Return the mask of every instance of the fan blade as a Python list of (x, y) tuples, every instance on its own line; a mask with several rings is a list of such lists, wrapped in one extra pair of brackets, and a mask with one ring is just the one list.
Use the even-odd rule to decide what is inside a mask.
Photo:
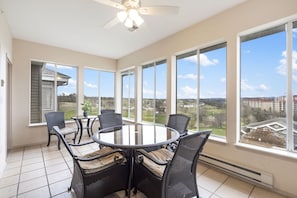
[(139, 13), (143, 14), (144, 15), (168, 15), (177, 14), (179, 10), (179, 7), (171, 6), (153, 6), (151, 7), (141, 7), (138, 9)]
[(119, 3), (115, 2), (111, 0), (93, 0), (96, 2), (109, 6), (120, 9), (125, 9), (125, 6)]
[(120, 22), (118, 18), (116, 17), (104, 25), (104, 29), (109, 29), (114, 26), (118, 24)]

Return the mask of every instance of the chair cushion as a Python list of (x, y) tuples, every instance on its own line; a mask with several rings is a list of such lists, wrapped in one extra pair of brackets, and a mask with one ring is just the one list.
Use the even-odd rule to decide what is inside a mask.
[[(78, 132), (77, 128), (67, 127), (63, 127), (65, 128), (59, 128), (61, 133), (61, 134), (66, 135), (73, 133), (77, 133)], [(51, 134), (55, 134), (55, 131), (53, 130), (50, 131)]]
[[(116, 164), (122, 163), (126, 162), (126, 158), (119, 152), (116, 152), (114, 153), (101, 158), (89, 161), (80, 161), (78, 162), (85, 173), (86, 174), (94, 173), (102, 170), (108, 167), (110, 167)], [(97, 155), (101, 155), (108, 152), (112, 151), (113, 149), (109, 147), (105, 147), (101, 149), (91, 153), (79, 157), (86, 158), (93, 157)]]
[(77, 128), (65, 127), (63, 128), (61, 128), (60, 131), (63, 135), (71, 134), (72, 133), (76, 133), (77, 132)]
[[(166, 166), (164, 165), (159, 165), (149, 159), (144, 156), (143, 157), (143, 165), (147, 168), (154, 174), (159, 177), (162, 177)], [(174, 154), (174, 153), (164, 148), (160, 148), (162, 149), (155, 150), (148, 153), (150, 155), (154, 158), (160, 161), (167, 162), (165, 161), (171, 160)]]

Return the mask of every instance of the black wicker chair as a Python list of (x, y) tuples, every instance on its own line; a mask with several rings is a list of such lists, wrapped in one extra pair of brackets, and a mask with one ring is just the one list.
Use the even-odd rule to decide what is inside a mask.
[(115, 110), (113, 109), (102, 109), (101, 112), (101, 114), (106, 113), (115, 113)]
[(72, 188), (75, 193), (77, 198), (102, 198), (112, 193), (122, 190), (127, 190), (128, 181), (129, 169), (128, 163), (124, 152), (120, 149), (113, 149), (109, 147), (104, 147), (104, 148), (88, 154), (78, 156), (75, 152), (75, 149), (89, 144), (94, 143), (94, 141), (91, 141), (80, 144), (69, 144), (61, 133), (58, 127), (54, 125), (53, 129), (60, 138), (73, 159), (73, 174), (72, 178), (71, 185), (68, 190), (69, 192)]
[(123, 124), (122, 114), (118, 113), (110, 112), (106, 112), (108, 113), (105, 113), (98, 115), (100, 125), (99, 130), (102, 129), (113, 127), (124, 125)]
[[(60, 128), (60, 132), (62, 133), (64, 137), (69, 134), (74, 134), (73, 142), (75, 143), (75, 140), (78, 133), (78, 128), (66, 127), (65, 123), (64, 112), (47, 112), (49, 113), (45, 113), (45, 118), (47, 123), (48, 135), (48, 141), (47, 146), (49, 146), (51, 141), (51, 136), (56, 134), (53, 130), (53, 126), (57, 126)], [(58, 148), (60, 151), (60, 139), (58, 135)]]
[(167, 126), (176, 130), (180, 133), (180, 136), (183, 136), (187, 134), (187, 127), (190, 120), (190, 117), (187, 116), (182, 114), (170, 114), (169, 117), (168, 121), (166, 125)]
[(181, 137), (179, 143), (175, 152), (172, 152), (164, 148), (150, 152), (146, 152), (144, 149), (137, 150), (137, 154), (134, 172), (134, 194), (139, 190), (145, 194), (148, 198), (171, 198), (192, 197), (194, 196), (199, 197), (196, 174), (196, 168), (198, 159), (205, 143), (210, 135), (211, 131), (202, 131)]
[[(166, 125), (168, 127), (172, 128), (176, 130), (180, 133), (180, 137), (187, 135), (187, 130), (188, 124), (190, 120), (190, 117), (187, 116), (182, 114), (170, 114), (169, 117), (168, 121)], [(167, 145), (167, 147), (168, 149), (174, 151), (176, 149), (178, 142), (179, 141), (177, 141)]]

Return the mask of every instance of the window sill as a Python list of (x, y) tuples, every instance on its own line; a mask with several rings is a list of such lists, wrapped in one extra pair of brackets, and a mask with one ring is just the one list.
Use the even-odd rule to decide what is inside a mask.
[(257, 151), (258, 152), (268, 154), (266, 153), (276, 156), (284, 157), (288, 158), (297, 160), (297, 152), (292, 151), (292, 152), (283, 149), (277, 148), (269, 148), (261, 147), (253, 145), (246, 144), (242, 143), (236, 143), (235, 146), (237, 146), (237, 147), (249, 150)]

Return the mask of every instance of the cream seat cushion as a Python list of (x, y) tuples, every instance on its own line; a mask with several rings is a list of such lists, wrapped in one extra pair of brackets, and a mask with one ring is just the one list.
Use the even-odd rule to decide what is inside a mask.
[[(114, 152), (116, 153), (113, 153), (104, 157), (89, 161), (80, 161), (78, 162), (83, 170), (86, 174), (94, 173), (102, 170), (108, 167), (110, 167), (116, 164), (126, 162), (126, 160), (124, 156), (119, 152)], [(91, 153), (87, 154), (83, 156), (79, 156), (82, 158), (86, 158), (93, 157), (95, 156), (104, 154), (113, 150), (113, 149), (109, 147), (105, 147), (101, 149)]]
[[(158, 177), (162, 177), (165, 169), (166, 165), (159, 165), (144, 156), (143, 157), (143, 165), (147, 168)], [(166, 162), (169, 160), (171, 160), (174, 154), (173, 152), (168, 150), (164, 148), (160, 148), (162, 149), (155, 150), (148, 153), (150, 155), (154, 158), (160, 161)]]

